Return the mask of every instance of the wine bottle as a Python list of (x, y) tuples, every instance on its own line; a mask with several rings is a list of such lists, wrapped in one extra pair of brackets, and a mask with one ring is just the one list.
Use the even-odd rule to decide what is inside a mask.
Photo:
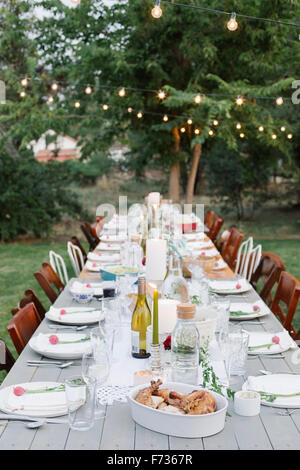
[(147, 349), (147, 343), (146, 338), (147, 328), (151, 323), (151, 314), (146, 298), (146, 281), (145, 277), (139, 277), (138, 284), (138, 296), (136, 306), (132, 315), (131, 330), (132, 356), (136, 358), (147, 358), (150, 356), (150, 352)]

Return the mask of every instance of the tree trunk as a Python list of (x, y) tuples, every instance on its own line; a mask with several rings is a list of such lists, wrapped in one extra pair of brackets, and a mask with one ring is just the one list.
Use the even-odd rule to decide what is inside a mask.
[[(172, 199), (173, 203), (179, 203), (180, 201), (180, 163), (181, 162), (177, 161), (173, 163), (172, 164), (170, 169), (169, 182), (169, 198)], [(179, 132), (177, 128), (173, 128), (174, 146), (174, 153), (179, 152), (180, 148), (180, 136)]]
[(192, 165), (189, 173), (187, 186), (186, 191), (186, 203), (188, 204), (192, 204), (193, 202), (194, 190), (195, 182), (197, 174), (199, 163), (202, 151), (202, 144), (196, 144), (193, 149)]

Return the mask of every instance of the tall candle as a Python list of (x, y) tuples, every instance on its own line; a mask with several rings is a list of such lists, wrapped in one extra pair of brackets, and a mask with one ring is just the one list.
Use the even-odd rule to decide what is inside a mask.
[(146, 277), (148, 281), (163, 281), (165, 277), (166, 273), (167, 255), (167, 244), (166, 240), (158, 239), (148, 239), (146, 242)]
[(170, 299), (158, 299), (158, 320), (159, 318), (158, 326), (160, 334), (167, 333), (171, 333), (173, 330), (177, 321), (177, 306), (180, 302), (176, 300)]
[(152, 321), (153, 329), (153, 333), (152, 344), (159, 344), (159, 336), (158, 309), (158, 291), (159, 290), (155, 289), (153, 295), (153, 323)]

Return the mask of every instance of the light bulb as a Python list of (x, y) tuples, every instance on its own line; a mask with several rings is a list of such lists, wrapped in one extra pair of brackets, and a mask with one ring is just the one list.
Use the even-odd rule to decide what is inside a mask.
[(52, 82), (51, 88), (53, 91), (57, 91), (58, 87), (58, 85), (55, 81), (53, 84)]
[(292, 139), (293, 136), (290, 132), (287, 136), (288, 139)]
[(80, 108), (80, 102), (78, 101), (77, 100), (74, 104), (75, 108)]
[(285, 126), (281, 126), (281, 131), (284, 132), (286, 131), (286, 127)]
[(168, 121), (168, 117), (166, 114), (163, 118), (163, 119), (166, 123)]
[(162, 11), (160, 7), (160, 0), (156, 0), (155, 3), (155, 5), (151, 12), (152, 16), (157, 19), (161, 17), (162, 15)]
[(245, 100), (241, 97), (237, 97), (236, 100), (236, 104), (240, 106), (243, 105), (244, 101)]
[(126, 94), (126, 92), (124, 88), (121, 88), (118, 93), (120, 97), (124, 97)]
[(237, 123), (236, 126), (237, 129), (241, 129), (242, 127), (240, 123)]
[(193, 122), (192, 119), (188, 119), (187, 122), (190, 126)]
[(27, 95), (26, 94), (25, 91), (21, 91), (20, 93), (20, 97), (23, 98)]
[(209, 130), (208, 134), (211, 136), (215, 135), (214, 134), (214, 131), (213, 130)]
[(259, 126), (258, 130), (261, 132), (265, 131), (264, 130), (264, 127), (263, 126)]
[(130, 106), (128, 109), (128, 113), (132, 113), (133, 110)]
[(28, 79), (27, 78), (23, 78), (21, 81), (21, 85), (26, 87), (28, 84)]
[(109, 109), (109, 106), (107, 104), (103, 104), (102, 108), (104, 109), (102, 110), (106, 110), (105, 111)]
[(199, 129), (195, 129), (194, 133), (197, 135), (201, 132), (200, 131)]
[(137, 115), (137, 116), (140, 120), (143, 116), (142, 112), (138, 112)]
[(218, 126), (219, 123), (218, 120), (214, 119), (216, 120), (213, 120), (213, 124), (214, 126)]
[(282, 105), (284, 101), (282, 97), (277, 97), (276, 99), (276, 103), (279, 107), (280, 106)]
[(163, 90), (159, 90), (158, 95), (157, 95), (159, 99), (163, 100), (164, 98), (165, 100), (166, 94)]
[(240, 133), (240, 138), (244, 138), (245, 136), (245, 134), (244, 133)]
[(54, 101), (54, 100), (53, 96), (49, 96), (48, 98), (48, 102), (51, 103), (55, 102)]
[(92, 88), (89, 86), (88, 85), (85, 89), (85, 93), (87, 94), (91, 94), (92, 92)]
[(196, 95), (194, 99), (194, 102), (198, 104), (200, 104), (202, 99), (200, 95)]
[(185, 133), (186, 130), (185, 127), (181, 127), (180, 131), (183, 133)]
[(277, 135), (276, 134), (272, 134), (272, 139), (275, 140), (277, 139)]
[(236, 20), (236, 15), (235, 13), (231, 13), (231, 17), (229, 21), (227, 23), (227, 27), (230, 31), (234, 31), (238, 29), (238, 24)]
[(71, 0), (71, 2), (75, 4), (79, 4), (81, 0)]

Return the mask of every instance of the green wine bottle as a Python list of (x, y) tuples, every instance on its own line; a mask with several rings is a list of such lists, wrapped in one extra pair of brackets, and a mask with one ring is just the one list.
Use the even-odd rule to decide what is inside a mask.
[(147, 349), (147, 342), (146, 340), (147, 328), (151, 323), (151, 314), (146, 298), (146, 281), (145, 277), (139, 277), (138, 284), (138, 294), (137, 303), (132, 316), (131, 329), (132, 356), (136, 358), (147, 358), (150, 356), (150, 352)]

